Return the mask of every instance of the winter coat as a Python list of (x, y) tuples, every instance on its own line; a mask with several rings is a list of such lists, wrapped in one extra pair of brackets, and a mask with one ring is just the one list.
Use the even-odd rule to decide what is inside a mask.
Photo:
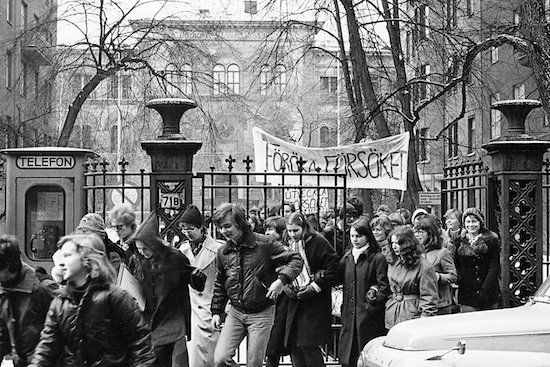
[[(377, 247), (369, 246), (365, 253), (360, 255), (356, 265), (351, 250), (346, 253), (339, 263), (339, 281), (343, 280), (344, 290), (339, 343), (339, 360), (344, 365), (348, 365), (354, 337), (358, 342), (360, 351), (371, 339), (385, 334), (384, 317), (385, 303), (390, 292), (388, 282), (387, 273), (388, 265), (385, 257)], [(372, 286), (377, 289), (375, 298), (366, 298), (367, 293)]]
[(199, 291), (189, 287), (191, 307), (191, 329), (192, 339), (187, 342), (187, 349), (189, 357), (189, 366), (200, 367), (209, 367), (213, 365), (214, 350), (219, 335), (219, 331), (212, 328), (211, 323), (212, 315), (210, 310), (213, 293), (216, 274), (216, 257), (218, 249), (221, 247), (222, 243), (215, 240), (210, 236), (206, 235), (199, 253), (195, 257), (188, 242), (184, 243), (179, 249), (185, 256), (189, 258), (191, 265), (201, 270), (206, 276), (206, 282), (203, 291)]
[(11, 354), (13, 342), (18, 357), (14, 361), (15, 367), (27, 365), (40, 338), (40, 333), (44, 325), (50, 303), (58, 286), (51, 277), (45, 276), (41, 279), (36, 273), (35, 269), (22, 262), (20, 281), (9, 287), (0, 286), (0, 360), (6, 355)]
[(389, 329), (400, 322), (416, 318), (435, 315), (437, 312), (438, 295), (437, 278), (434, 267), (422, 255), (418, 260), (416, 266), (412, 268), (405, 267), (400, 260), (388, 265), (388, 277), (390, 288), (392, 292), (386, 303), (385, 318), (385, 327)]
[(91, 282), (79, 302), (77, 302), (70, 286), (61, 289), (58, 296), (51, 303), (41, 337), (32, 359), (31, 367), (47, 367), (54, 366), (61, 360), (59, 364), (68, 367), (90, 367), (94, 366), (109, 367), (143, 367), (154, 366), (155, 360), (150, 337), (150, 331), (135, 300), (125, 291), (112, 284), (100, 282)]
[(155, 255), (150, 259), (146, 259), (138, 253), (133, 254), (130, 261), (130, 269), (140, 284), (146, 299), (146, 304), (144, 314), (145, 318), (149, 321), (152, 332), (152, 341), (154, 346), (160, 346), (176, 342), (187, 335), (188, 339), (192, 338), (191, 329), (191, 310), (188, 284), (200, 291), (204, 290), (205, 277), (191, 275), (195, 268), (189, 264), (188, 258), (175, 248), (165, 245), (159, 236), (156, 216), (150, 216), (138, 227), (132, 238), (132, 243), (140, 239)]
[(339, 257), (329, 242), (321, 234), (315, 233), (310, 237), (304, 240), (305, 253), (310, 267), (310, 271), (316, 284), (321, 288), (321, 292), (314, 295), (310, 298), (300, 300), (294, 299), (289, 300), (285, 331), (285, 345), (290, 348), (297, 347), (317, 346), (329, 342), (332, 336), (331, 323), (331, 287), (337, 282)]
[(434, 266), (436, 273), (438, 284), (438, 295), (439, 300), (437, 304), (437, 308), (441, 308), (449, 306), (452, 304), (452, 292), (451, 285), (457, 281), (458, 277), (455, 264), (451, 254), (447, 249), (442, 248), (440, 249), (434, 249), (425, 253), (426, 259)]
[(268, 287), (278, 278), (285, 284), (289, 283), (300, 273), (303, 261), (298, 253), (287, 249), (279, 242), (270, 236), (250, 232), (244, 233), (239, 244), (229, 239), (218, 251), (217, 258), (217, 272), (211, 309), (212, 314), (219, 315), (223, 313), (228, 300), (230, 301), (232, 307), (240, 311), (249, 313), (262, 311), (274, 304), (273, 300), (266, 298)]
[(494, 232), (485, 229), (472, 245), (466, 236), (461, 236), (457, 244), (457, 253), (456, 262), (459, 275), (459, 279), (458, 283), (459, 287), (458, 296), (460, 304), (471, 306), (477, 309), (489, 309), (499, 302), (500, 298), (499, 280), (500, 272), (500, 242), (497, 236)]

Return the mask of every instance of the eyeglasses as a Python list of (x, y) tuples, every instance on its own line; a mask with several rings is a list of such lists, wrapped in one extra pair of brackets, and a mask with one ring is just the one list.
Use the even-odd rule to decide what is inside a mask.
[(416, 234), (422, 234), (427, 233), (427, 230), (423, 229), (413, 229), (413, 232)]
[(120, 225), (112, 225), (112, 227), (119, 231), (123, 229), (124, 225), (122, 224), (118, 224)]
[(190, 232), (195, 230), (198, 228), (196, 227), (191, 227), (187, 228), (182, 228), (182, 231), (186, 232)]

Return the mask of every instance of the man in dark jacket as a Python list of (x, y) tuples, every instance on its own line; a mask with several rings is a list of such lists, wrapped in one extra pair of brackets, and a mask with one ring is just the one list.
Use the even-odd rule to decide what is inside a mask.
[(174, 347), (176, 342), (182, 340), (186, 335), (191, 340), (191, 310), (188, 285), (199, 291), (204, 289), (206, 277), (200, 270), (190, 265), (189, 259), (178, 250), (163, 243), (158, 230), (158, 221), (156, 213), (152, 212), (136, 230), (131, 238), (130, 245), (135, 247), (137, 252), (130, 258), (130, 269), (134, 274), (141, 286), (146, 300), (144, 314), (145, 318), (150, 322), (152, 333), (152, 341), (156, 357), (156, 367), (171, 367)]
[(0, 359), (7, 355), (12, 354), (15, 367), (27, 366), (30, 359), (39, 340), (49, 306), (54, 296), (54, 292), (58, 287), (51, 277), (44, 274), (37, 274), (33, 268), (21, 261), (18, 241), (13, 236), (5, 235), (0, 235)]
[(272, 237), (254, 233), (247, 221), (244, 209), (236, 204), (226, 203), (217, 208), (213, 220), (227, 241), (217, 252), (217, 272), (211, 310), (213, 315), (212, 326), (218, 329), (221, 325), (221, 317), (228, 301), (232, 304), (217, 343), (214, 355), (215, 366), (238, 366), (233, 359), (236, 350), (245, 336), (248, 336), (247, 367), (258, 367), (262, 366), (273, 323), (275, 309), (274, 302), (283, 290), (283, 286), (291, 282), (301, 271), (304, 262), (297, 252), (290, 251)]

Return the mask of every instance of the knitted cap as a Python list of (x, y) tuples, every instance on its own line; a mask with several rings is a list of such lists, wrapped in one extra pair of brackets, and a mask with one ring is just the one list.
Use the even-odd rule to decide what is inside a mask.
[(187, 207), (181, 218), (181, 222), (182, 222), (194, 225), (198, 227), (202, 227), (204, 222), (203, 223), (203, 219), (202, 215), (196, 205), (191, 204), (187, 206)]
[(94, 213), (89, 213), (83, 216), (74, 232), (76, 234), (84, 234), (93, 233), (99, 236), (103, 239), (106, 237), (105, 224), (100, 214)]
[(427, 215), (428, 213), (425, 209), (421, 208), (419, 208), (414, 211), (411, 216), (411, 221), (414, 225), (414, 223), (416, 219), (419, 215)]
[(474, 207), (470, 207), (465, 210), (462, 216), (462, 222), (464, 225), (465, 220), (468, 216), (472, 216), (476, 218), (480, 223), (480, 229), (484, 229), (485, 227), (485, 219), (483, 215), (480, 210)]

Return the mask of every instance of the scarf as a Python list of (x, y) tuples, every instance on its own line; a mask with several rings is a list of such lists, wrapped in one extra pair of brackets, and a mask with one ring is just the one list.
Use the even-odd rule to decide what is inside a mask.
[(459, 249), (458, 247), (457, 253), (461, 256), (475, 256), (479, 257), (484, 254), (488, 252), (488, 246), (483, 238), (482, 234), (478, 234), (477, 236), (473, 237), (468, 234), (461, 238)]
[(361, 255), (363, 254), (368, 250), (369, 246), (368, 244), (360, 248), (357, 248), (353, 247), (352, 249), (352, 253), (354, 260), (355, 264), (357, 264), (360, 256)]
[(302, 269), (300, 273), (293, 282), (293, 285), (298, 289), (304, 288), (306, 286), (311, 282), (311, 277), (309, 264), (307, 258), (305, 251), (304, 244), (302, 240), (297, 241), (292, 241), (290, 244), (290, 249), (299, 253), (303, 259), (304, 263)]

